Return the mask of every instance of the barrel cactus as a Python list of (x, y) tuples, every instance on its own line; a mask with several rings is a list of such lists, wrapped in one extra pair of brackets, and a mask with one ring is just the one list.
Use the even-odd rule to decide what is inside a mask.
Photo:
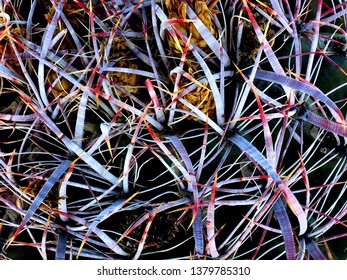
[(0, 228), (1, 258), (20, 259), (331, 259), (346, 259), (347, 239), (346, 145), (347, 5), (343, 0), (296, 1), (276, 0), (257, 1), (253, 0), (164, 0), (123, 1), (75, 0), (0, 1), (0, 87), (0, 176)]

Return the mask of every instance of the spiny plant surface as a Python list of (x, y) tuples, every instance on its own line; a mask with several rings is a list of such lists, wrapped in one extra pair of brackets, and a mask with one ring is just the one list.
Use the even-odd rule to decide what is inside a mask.
[(258, 1), (252, 0), (164, 0), (110, 0), (0, 0), (0, 228), (1, 258), (28, 259), (343, 259), (347, 257), (346, 156), (346, 140), (347, 2), (340, 0), (295, 1), (279, 0)]

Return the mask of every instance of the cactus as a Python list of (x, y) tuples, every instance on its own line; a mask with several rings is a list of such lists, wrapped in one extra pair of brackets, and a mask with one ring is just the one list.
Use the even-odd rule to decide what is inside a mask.
[(346, 54), (347, 47), (346, 4), (343, 0), (298, 1), (208, 0), (161, 1), (37, 0), (25, 1), (0, 1), (0, 130), (0, 228), (1, 258), (8, 259), (326, 259), (346, 259), (346, 165)]

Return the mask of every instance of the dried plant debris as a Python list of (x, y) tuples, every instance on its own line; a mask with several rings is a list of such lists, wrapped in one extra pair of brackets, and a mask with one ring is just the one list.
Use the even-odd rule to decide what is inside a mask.
[(346, 21), (347, 7), (345, 1), (334, 1), (176, 0), (112, 1), (90, 0), (43, 0), (27, 1), (0, 1), (0, 229), (1, 259), (302, 259), (347, 259), (346, 124), (347, 48)]

